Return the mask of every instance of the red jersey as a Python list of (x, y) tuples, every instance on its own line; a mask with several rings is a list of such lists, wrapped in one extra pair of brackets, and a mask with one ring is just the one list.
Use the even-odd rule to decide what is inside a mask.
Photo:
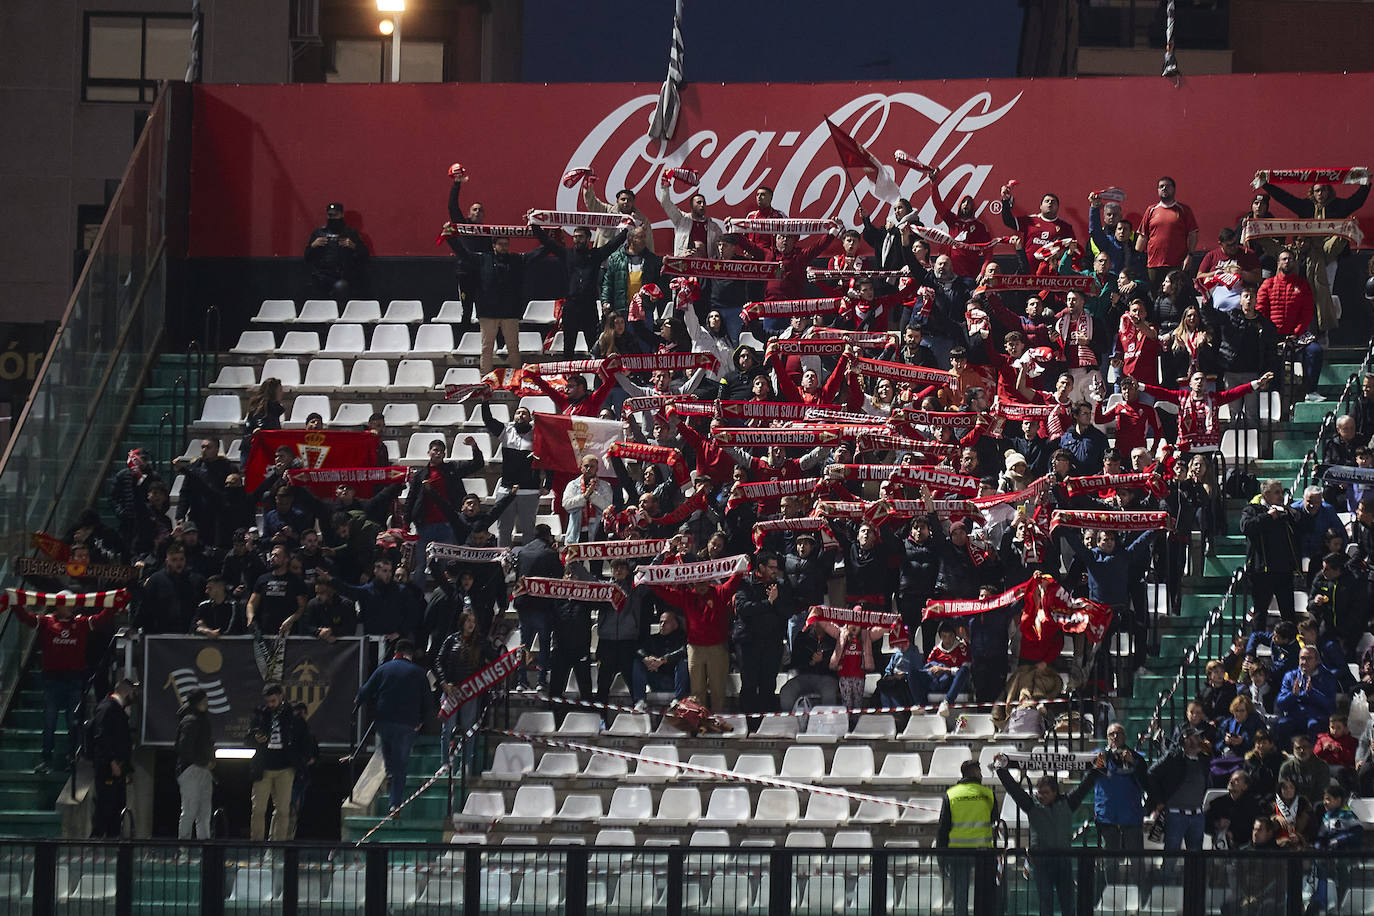
[(92, 630), (111, 621), (120, 608), (109, 607), (102, 610), (96, 615), (80, 616), (64, 621), (52, 614), (38, 615), (17, 606), (10, 609), (29, 628), (40, 628), (40, 643), (42, 647), (42, 669), (47, 674), (84, 673), (87, 667), (86, 658), (86, 644)]
[(1139, 401), (1129, 402), (1123, 400), (1107, 410), (1103, 410), (1100, 402), (1094, 405), (1094, 423), (1102, 425), (1114, 419), (1117, 423), (1116, 446), (1123, 456), (1128, 456), (1135, 447), (1147, 447), (1147, 432), (1152, 429), (1156, 443), (1161, 435), (1160, 421), (1154, 408)]
[[(986, 226), (978, 219), (959, 217), (956, 212), (957, 208), (950, 208), (946, 198), (941, 194), (937, 183), (932, 182), (932, 198), (940, 218), (945, 223), (949, 236), (956, 241), (979, 244), (991, 241), (992, 237)], [(974, 277), (978, 275), (984, 261), (991, 257), (991, 251), (971, 249), (951, 245), (945, 253), (950, 257), (955, 273), (961, 276)], [(959, 203), (971, 198), (966, 194)]]
[(932, 663), (953, 668), (959, 668), (969, 662), (969, 651), (966, 643), (957, 640), (955, 645), (948, 650), (943, 649), (938, 643), (931, 649), (927, 659), (927, 664)]
[(1042, 250), (1059, 240), (1070, 240), (1076, 237), (1071, 225), (1062, 219), (1048, 220), (1037, 214), (1017, 219), (1018, 229), (1022, 235), (1024, 247), (1029, 258), (1041, 257)]
[(698, 595), (692, 586), (682, 587), (652, 586), (654, 592), (666, 603), (683, 613), (686, 621), (687, 642), (692, 645), (705, 646), (721, 645), (727, 642), (734, 609), (733, 599), (742, 579), (741, 574), (735, 573), (723, 584), (711, 586), (705, 595)]
[(840, 650), (840, 662), (836, 672), (838, 676), (844, 678), (861, 678), (865, 677), (864, 658), (864, 651), (858, 640), (851, 638), (846, 640)]
[(1190, 208), (1176, 201), (1171, 205), (1157, 203), (1148, 208), (1141, 220), (1139, 229), (1146, 237), (1147, 268), (1180, 267), (1189, 255), (1188, 236), (1198, 230), (1198, 224)]

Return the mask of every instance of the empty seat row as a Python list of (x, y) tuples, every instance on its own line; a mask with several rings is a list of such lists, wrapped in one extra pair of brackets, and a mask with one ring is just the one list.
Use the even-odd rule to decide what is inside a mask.
[[(228, 352), (239, 355), (255, 355), (276, 354), (286, 356), (311, 355), (357, 356), (365, 354), (394, 356), (407, 355), (476, 357), (480, 355), (481, 339), (478, 332), (467, 332), (455, 343), (451, 325), (438, 323), (420, 325), (413, 339), (407, 325), (376, 325), (368, 342), (362, 323), (341, 323), (331, 325), (322, 348), (318, 331), (286, 331), (279, 344), (273, 331), (242, 331), (237, 344)], [(537, 331), (519, 332), (518, 343), (523, 354), (532, 355), (542, 351), (543, 338)], [(507, 349), (502, 345), (495, 352), (504, 353)]]
[(270, 324), (352, 322), (357, 323), (416, 323), (424, 321), (423, 305), (419, 300), (390, 300), (384, 315), (379, 300), (348, 300), (341, 313), (337, 301), (326, 299), (311, 299), (304, 302), (298, 314), (293, 299), (268, 299), (263, 301), (256, 315), (251, 319), (252, 323)]
[(795, 824), (821, 828), (844, 826), (851, 822), (873, 824), (893, 823), (936, 824), (941, 802), (939, 795), (904, 799), (917, 807), (905, 807), (874, 800), (863, 800), (855, 812), (849, 798), (779, 787), (762, 789), (754, 806), (748, 789), (733, 786), (713, 789), (703, 810), (701, 793), (696, 786), (670, 786), (662, 790), (656, 810), (651, 789), (643, 786), (623, 786), (614, 790), (609, 806), (604, 808), (601, 795), (569, 792), (560, 803), (553, 787), (544, 785), (523, 785), (517, 790), (509, 811), (502, 791), (471, 791), (460, 814), (454, 816), (455, 823), (533, 826), (554, 822), (594, 822), (603, 827), (633, 827), (643, 825), (678, 827), (693, 826), (727, 828), (748, 825), (761, 828), (786, 827)]
[[(298, 314), (293, 299), (264, 299), (251, 322), (259, 324), (329, 323), (340, 321), (364, 324), (387, 323), (413, 324), (425, 321), (423, 306), (420, 300), (391, 300), (383, 314), (379, 300), (348, 300), (341, 312), (337, 301), (326, 299), (305, 300)], [(534, 324), (550, 324), (555, 320), (555, 300), (530, 300), (527, 305), (521, 320)], [(446, 300), (433, 321), (449, 324), (461, 322), (463, 307), (458, 300)]]
[[(723, 753), (705, 752), (691, 754), (685, 762), (690, 767), (700, 767), (746, 777), (770, 778), (816, 784), (937, 785), (957, 781), (963, 763), (974, 758), (970, 746), (937, 747), (931, 755), (928, 770), (920, 753), (896, 752), (885, 754), (879, 767), (870, 746), (842, 746), (837, 748), (827, 768), (824, 752), (817, 746), (793, 746), (786, 750), (779, 765), (772, 754), (741, 753), (731, 766)], [(676, 744), (646, 744), (639, 750), (637, 760), (600, 753), (591, 754), (584, 767), (575, 752), (545, 751), (536, 763), (532, 745), (522, 742), (504, 742), (497, 746), (491, 767), (481, 775), (492, 781), (518, 782), (528, 775), (550, 778), (622, 779), (641, 782), (660, 782), (679, 779), (710, 779), (709, 775), (684, 767)], [(986, 770), (998, 754), (1016, 752), (1012, 745), (988, 745), (979, 750), (978, 759)]]
[[(848, 715), (839, 707), (815, 707), (809, 717), (776, 716), (762, 719), (753, 737), (773, 739), (823, 740), (843, 738), (859, 741), (891, 740), (899, 738), (905, 740), (983, 739), (994, 737), (996, 733), (990, 713), (971, 713), (948, 718), (933, 714), (911, 716), (905, 728), (898, 734), (895, 716), (884, 713), (861, 714), (851, 728)], [(516, 729), (519, 733), (534, 735), (555, 733), (554, 713), (543, 711), (530, 711), (521, 714)], [(649, 734), (647, 717), (636, 714), (622, 714), (615, 722), (628, 715), (632, 717), (623, 725), (612, 724), (612, 734)], [(747, 737), (749, 732), (741, 726), (744, 716), (725, 717), (737, 728), (723, 737)], [(674, 727), (663, 721), (654, 734), (676, 734)]]

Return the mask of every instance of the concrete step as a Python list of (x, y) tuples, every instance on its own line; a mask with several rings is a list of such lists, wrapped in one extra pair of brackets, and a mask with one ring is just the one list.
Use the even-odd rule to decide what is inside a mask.
[(0, 836), (15, 837), (54, 837), (60, 834), (60, 816), (51, 810), (41, 811), (13, 809), (0, 809)]

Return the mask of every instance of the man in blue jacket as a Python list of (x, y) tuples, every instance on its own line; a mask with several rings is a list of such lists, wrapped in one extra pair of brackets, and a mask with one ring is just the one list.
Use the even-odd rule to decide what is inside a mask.
[(415, 739), (429, 713), (432, 700), (429, 681), (425, 669), (413, 660), (415, 646), (410, 639), (397, 640), (394, 658), (380, 666), (360, 689), (354, 704), (375, 703), (374, 720), (390, 785), (390, 813), (395, 814), (405, 798), (405, 785), (408, 762)]
[(1335, 708), (1335, 699), (1340, 689), (1334, 678), (1322, 668), (1317, 648), (1308, 645), (1299, 652), (1297, 670), (1289, 672), (1283, 679), (1275, 706), (1278, 720), (1273, 730), (1276, 745), (1284, 751), (1295, 735), (1302, 734), (1314, 739)]
[[(1094, 816), (1099, 845), (1108, 850), (1131, 856), (1134, 864), (1140, 865), (1144, 842), (1143, 828), (1145, 783), (1147, 763), (1141, 755), (1127, 746), (1126, 730), (1120, 722), (1114, 722), (1107, 728), (1107, 745), (1103, 752), (1106, 768), (1094, 786)], [(1137, 884), (1144, 900), (1144, 871), (1137, 866), (1131, 879)], [(1105, 867), (1112, 870), (1112, 863)]]

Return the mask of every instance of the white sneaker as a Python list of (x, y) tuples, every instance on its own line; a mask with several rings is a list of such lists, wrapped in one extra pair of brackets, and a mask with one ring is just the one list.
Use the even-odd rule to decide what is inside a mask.
[(1311, 392), (1306, 395), (1304, 399), (1306, 403), (1320, 403), (1325, 401), (1326, 399), (1323, 395), (1317, 392)]
[(940, 701), (937, 711), (937, 715), (943, 717), (947, 718), (951, 715), (950, 705), (947, 699)]
[(646, 700), (641, 700), (634, 704), (633, 710), (637, 713), (645, 713), (648, 709)]

